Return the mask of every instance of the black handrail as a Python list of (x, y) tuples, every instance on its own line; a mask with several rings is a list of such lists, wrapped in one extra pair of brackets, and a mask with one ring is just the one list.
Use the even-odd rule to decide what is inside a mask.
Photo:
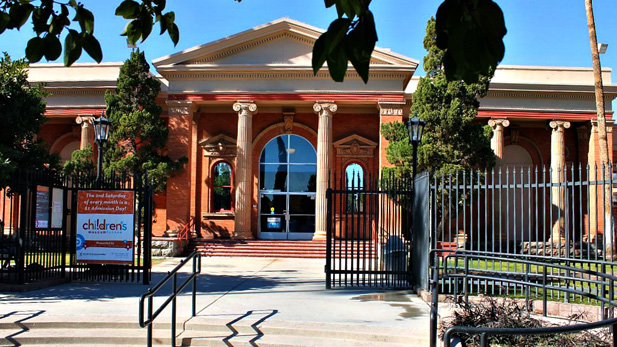
[[(171, 328), (171, 346), (176, 347), (176, 296), (192, 281), (192, 317), (196, 317), (196, 300), (197, 278), (201, 271), (201, 256), (199, 252), (195, 251), (186, 258), (181, 261), (173, 270), (168, 272), (167, 276), (154, 287), (150, 289), (140, 297), (139, 306), (139, 325), (143, 328), (147, 327), (147, 346), (152, 347), (153, 322), (168, 305), (172, 302)], [(153, 296), (172, 278), (172, 292), (168, 298), (153, 312)], [(177, 280), (177, 275), (179, 270), (191, 260), (193, 260), (193, 266), (191, 275), (181, 284), (178, 287)], [(144, 321), (144, 311), (146, 298), (148, 302), (148, 308), (147, 319)]]
[[(534, 287), (543, 287), (543, 315), (547, 314), (546, 299), (546, 289), (581, 295), (600, 301), (603, 309), (605, 304), (617, 308), (617, 303), (613, 299), (613, 293), (609, 293), (609, 300), (605, 296), (605, 286), (609, 286), (613, 292), (616, 277), (603, 271), (595, 271), (539, 261), (530, 260), (529, 257), (505, 257), (495, 254), (489, 255), (466, 251), (459, 251), (444, 257), (443, 278), (453, 277), (465, 279), (463, 292), (467, 298), (466, 279), (497, 279), (501, 282), (507, 282)], [(537, 335), (576, 332), (608, 326), (612, 326), (613, 338), (613, 346), (617, 347), (617, 318), (600, 320), (596, 322), (555, 327), (535, 328), (493, 328), (462, 326), (452, 326), (444, 334), (443, 339), (444, 347), (449, 347), (452, 340), (452, 335), (456, 333), (480, 335), (481, 347), (487, 347), (490, 335)], [(513, 262), (529, 265), (543, 266), (542, 283), (530, 282), (527, 275), (524, 280), (507, 278), (508, 275), (522, 275), (518, 273), (512, 273), (482, 269), (478, 273), (469, 271), (469, 258)], [(546, 266), (573, 272), (578, 272), (599, 277), (601, 281), (588, 279), (587, 281), (602, 285), (602, 296), (592, 294), (558, 286), (547, 285)], [(439, 277), (439, 250), (433, 250), (434, 257), (433, 272), (433, 304), (431, 308), (431, 347), (436, 346), (436, 338)], [(462, 273), (448, 273), (448, 262), (449, 258), (463, 258), (464, 266)], [(455, 268), (459, 269), (457, 260)]]

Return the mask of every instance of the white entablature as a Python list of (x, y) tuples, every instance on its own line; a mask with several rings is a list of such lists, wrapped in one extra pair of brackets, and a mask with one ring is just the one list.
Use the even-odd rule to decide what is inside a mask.
[(330, 91), (387, 92), (402, 93), (406, 85), (418, 65), (418, 61), (392, 52), (386, 49), (376, 48), (372, 57), (369, 84), (364, 84), (350, 64), (344, 84), (332, 82), (325, 65), (315, 77), (311, 65), (313, 43), (324, 31), (306, 24), (289, 19), (283, 18), (222, 39), (154, 60), (153, 63), (159, 73), (170, 82), (169, 93), (284, 92), (326, 92)]

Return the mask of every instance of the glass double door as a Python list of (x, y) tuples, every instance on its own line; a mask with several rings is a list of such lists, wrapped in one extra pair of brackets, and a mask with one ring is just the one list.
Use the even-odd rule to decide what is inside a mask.
[(259, 224), (260, 228), (260, 239), (312, 239), (315, 229), (315, 199), (316, 177), (316, 152), (313, 146), (305, 139), (296, 135), (282, 135), (270, 141), (264, 149), (260, 157), (260, 208)]

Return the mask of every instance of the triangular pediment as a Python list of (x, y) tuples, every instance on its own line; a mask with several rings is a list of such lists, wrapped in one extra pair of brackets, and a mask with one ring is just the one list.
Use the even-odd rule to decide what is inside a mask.
[[(181, 52), (157, 59), (153, 61), (157, 69), (174, 68), (174, 67), (197, 68), (201, 66), (266, 66), (277, 65), (310, 66), (311, 62), (313, 44), (324, 31), (306, 24), (287, 18), (283, 18), (225, 38), (199, 46), (193, 47)], [(379, 65), (417, 65), (417, 61), (391, 52), (387, 49), (375, 48), (371, 63)]]
[(377, 143), (359, 135), (355, 134), (346, 137), (333, 143), (334, 147), (348, 147), (353, 145), (357, 145), (361, 147), (366, 147), (375, 148), (377, 145)]
[(236, 152), (236, 139), (230, 136), (224, 134), (220, 134), (215, 136), (203, 139), (199, 141), (199, 145), (204, 149), (204, 155), (212, 157), (235, 156)]

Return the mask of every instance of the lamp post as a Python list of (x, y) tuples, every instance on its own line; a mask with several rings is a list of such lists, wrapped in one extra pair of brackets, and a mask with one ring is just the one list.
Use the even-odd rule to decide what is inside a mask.
[(111, 122), (105, 117), (105, 112), (103, 111), (100, 117), (93, 120), (93, 123), (95, 139), (94, 139), (98, 146), (98, 157), (97, 176), (97, 180), (100, 184), (102, 177), (101, 169), (102, 171), (102, 163), (103, 147), (104, 143), (108, 141)]
[(426, 122), (418, 118), (416, 114), (415, 116), (407, 121), (407, 125), (409, 137), (409, 142), (413, 148), (413, 174), (412, 178), (415, 182), (416, 173), (417, 169), (417, 150), (418, 146), (421, 141), (423, 133), (423, 129), (426, 124)]

